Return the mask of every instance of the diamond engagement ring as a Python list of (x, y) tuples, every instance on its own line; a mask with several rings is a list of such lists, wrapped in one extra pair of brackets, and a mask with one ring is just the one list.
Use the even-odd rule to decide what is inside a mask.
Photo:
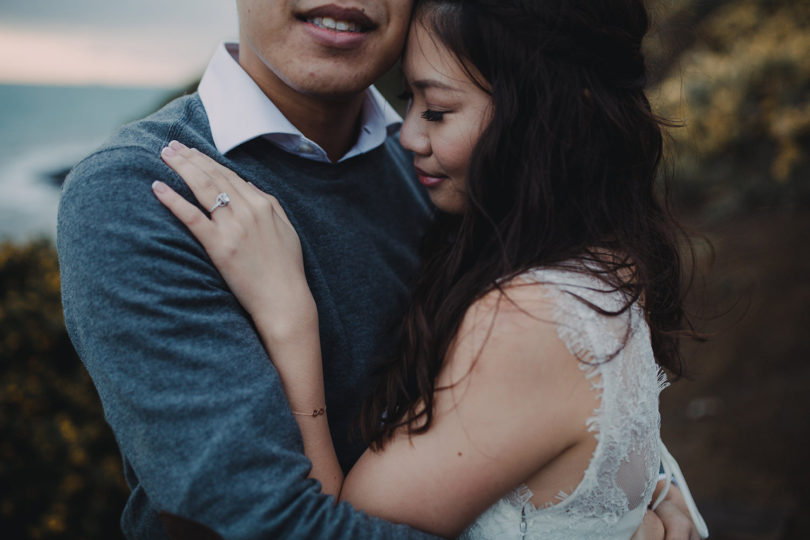
[(222, 191), (217, 197), (214, 204), (209, 211), (209, 214), (213, 214), (214, 211), (221, 207), (227, 206), (230, 202), (230, 198), (228, 194)]

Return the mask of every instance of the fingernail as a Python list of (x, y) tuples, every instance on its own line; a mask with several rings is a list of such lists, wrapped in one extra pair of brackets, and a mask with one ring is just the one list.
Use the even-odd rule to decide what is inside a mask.
[(173, 148), (175, 150), (181, 150), (185, 148), (187, 148), (183, 144), (176, 140), (173, 140), (169, 143), (169, 147)]
[(152, 184), (152, 188), (154, 192), (159, 193), (165, 193), (167, 190), (167, 185), (164, 183), (160, 181), (154, 181)]
[(175, 150), (169, 146), (162, 148), (161, 154), (168, 157), (174, 156), (177, 154)]

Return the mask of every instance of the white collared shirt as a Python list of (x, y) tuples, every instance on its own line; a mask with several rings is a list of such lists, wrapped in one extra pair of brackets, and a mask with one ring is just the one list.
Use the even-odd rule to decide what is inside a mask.
[[(319, 145), (302, 134), (281, 112), (238, 63), (238, 43), (223, 43), (218, 47), (205, 72), (198, 87), (199, 95), (208, 117), (214, 143), (219, 152), (223, 154), (254, 138), (263, 137), (282, 149), (292, 154), (315, 161), (330, 162), (326, 153)], [(362, 113), (360, 134), (355, 144), (338, 162), (343, 161), (374, 149), (383, 144), (387, 137), (396, 131), (402, 123), (402, 118), (372, 85), (365, 93)]]

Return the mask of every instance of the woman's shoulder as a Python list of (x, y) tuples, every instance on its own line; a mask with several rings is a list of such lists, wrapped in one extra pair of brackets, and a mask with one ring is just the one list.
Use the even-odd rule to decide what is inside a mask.
[(462, 338), (471, 332), (480, 336), (528, 339), (537, 336), (544, 340), (556, 337), (567, 328), (584, 330), (593, 327), (593, 331), (615, 333), (625, 328), (630, 322), (630, 312), (637, 312), (641, 309), (637, 302), (630, 301), (624, 291), (618, 289), (594, 271), (576, 262), (550, 267), (536, 267), (501, 282), (472, 304), (465, 315), (459, 334)]
[(465, 315), (436, 381), (436, 417), (436, 426), (440, 427), (451, 421), (460, 422), (464, 439), (487, 456), (513, 455), (514, 461), (508, 463), (493, 461), (488, 474), (504, 475), (505, 488), (513, 488), (563, 451), (593, 436), (587, 432), (587, 420), (598, 405), (598, 396), (589, 380), (583, 375), (579, 362), (560, 339), (552, 316), (553, 304), (542, 285), (531, 287), (508, 283), (487, 293), (472, 304)]
[(647, 335), (643, 311), (638, 302), (628, 298), (626, 293), (578, 263), (573, 262), (553, 267), (534, 268), (499, 283), (470, 306), (462, 321), (449, 355), (450, 364), (457, 377), (474, 369), (486, 369), (489, 362), (494, 370), (519, 369), (531, 374), (532, 367), (543, 372), (551, 369), (558, 376), (577, 377), (583, 362), (592, 365), (612, 359), (628, 340)]
[(558, 335), (578, 359), (593, 363), (601, 363), (611, 358), (638, 332), (640, 336), (648, 332), (642, 307), (640, 301), (631, 297), (626, 290), (618, 285), (620, 280), (606, 273), (604, 269), (576, 261), (572, 261), (558, 266), (534, 268), (520, 274), (509, 281), (510, 290), (525, 290), (525, 295), (535, 294), (545, 298), (547, 311), (555, 323)]
[(471, 304), (463, 319), (455, 342), (455, 346), (466, 345), (472, 351), (483, 351), (487, 349), (520, 349), (524, 344), (529, 346), (529, 356), (536, 356), (537, 352), (543, 349), (540, 345), (554, 343), (557, 338), (556, 312), (559, 304), (558, 293), (554, 284), (526, 279), (521, 275), (507, 281), (503, 281)]
[[(561, 337), (555, 315), (557, 303), (550, 285), (539, 283), (532, 284), (511, 280), (485, 294), (470, 306), (462, 321), (437, 381), (437, 387), (458, 387), (467, 390), (479, 388), (489, 395), (520, 396), (519, 401), (533, 410), (525, 421), (536, 420), (541, 412), (557, 432), (558, 439), (568, 443), (582, 435), (582, 427), (593, 411), (593, 388), (583, 375), (580, 362)], [(520, 415), (511, 405), (501, 413)], [(491, 407), (498, 408), (498, 400), (489, 401)], [(505, 397), (502, 403), (511, 403)]]
[(616, 272), (594, 262), (584, 262), (576, 260), (570, 260), (551, 267), (537, 267), (524, 271), (510, 280), (510, 284), (517, 285), (537, 285), (547, 293), (552, 293), (555, 302), (560, 303), (559, 293), (564, 293), (569, 298), (577, 298), (586, 301), (594, 306), (607, 311), (617, 311), (628, 305), (628, 296), (624, 290), (615, 285), (626, 282), (628, 276), (616, 276)]
[[(490, 339), (497, 341), (524, 340), (527, 357), (521, 366), (507, 357), (491, 355), (481, 356), (491, 371), (484, 374), (494, 378), (498, 364), (519, 372), (515, 377), (526, 400), (527, 412), (522, 421), (526, 427), (546, 424), (537, 439), (526, 442), (542, 445), (541, 437), (569, 444), (594, 445), (594, 437), (599, 442), (582, 466), (581, 481), (560, 488), (568, 494), (563, 500), (524, 515), (530, 524), (553, 523), (565, 527), (573, 515), (583, 516), (583, 531), (590, 524), (597, 528), (606, 526), (601, 519), (592, 519), (593, 504), (629, 496), (632, 508), (637, 500), (649, 501), (651, 480), (624, 492), (618, 482), (618, 471), (611, 468), (615, 463), (626, 463), (634, 448), (656, 443), (658, 430), (657, 395), (665, 383), (654, 361), (641, 307), (598, 276), (576, 266), (549, 268), (534, 268), (502, 283), (478, 301), (479, 320), (490, 320)], [(651, 445), (643, 460), (632, 464), (643, 478), (651, 478), (657, 467), (657, 454)], [(499, 508), (512, 517), (514, 508), (525, 510), (525, 499), (519, 504), (505, 500)], [(541, 504), (547, 500), (546, 486), (555, 493), (558, 486), (541, 484), (534, 488)], [(622, 516), (627, 510), (620, 503), (608, 511), (615, 517)], [(612, 478), (609, 490), (603, 484), (605, 478)]]

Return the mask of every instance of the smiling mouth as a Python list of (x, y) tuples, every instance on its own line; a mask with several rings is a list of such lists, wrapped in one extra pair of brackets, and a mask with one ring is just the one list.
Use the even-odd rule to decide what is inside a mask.
[(415, 170), (417, 174), (418, 179), (421, 184), (427, 188), (432, 188), (441, 184), (450, 177), (443, 175), (439, 175), (428, 173), (419, 168), (415, 166)]
[(320, 28), (334, 31), (343, 32), (362, 33), (362, 28), (354, 22), (342, 21), (327, 17), (323, 18), (317, 16), (316, 18), (306, 19), (306, 21)]
[(418, 175), (421, 176), (429, 178), (441, 179), (448, 178), (448, 176), (447, 175), (439, 174), (435, 174), (429, 173), (423, 170), (418, 167), (414, 166), (414, 168)]
[(376, 29), (376, 25), (362, 10), (342, 8), (338, 6), (329, 5), (317, 8), (310, 11), (297, 17), (300, 20), (322, 29), (340, 33), (365, 33)]

